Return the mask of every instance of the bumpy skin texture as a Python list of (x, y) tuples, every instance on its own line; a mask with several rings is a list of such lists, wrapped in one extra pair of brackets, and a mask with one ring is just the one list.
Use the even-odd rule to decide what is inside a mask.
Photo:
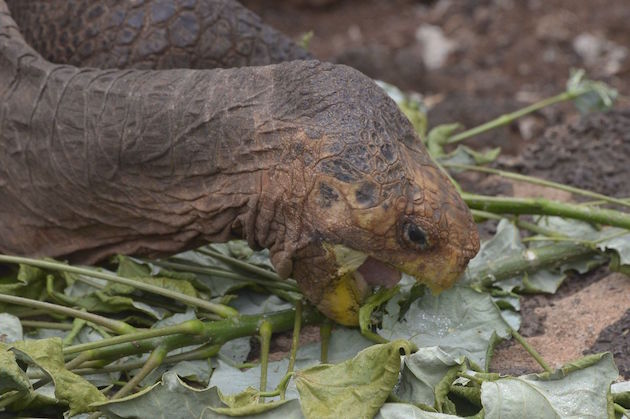
[(7, 0), (9, 7), (27, 42), (50, 61), (86, 67), (162, 69), (175, 68), (225, 68), (269, 64), (311, 57), (308, 53), (277, 31), (263, 24), (259, 17), (233, 0)]
[[(478, 236), (470, 213), (447, 178), (437, 169), (398, 106), (368, 78), (351, 68), (313, 61), (296, 61), (267, 66), (208, 70), (102, 70), (50, 64), (24, 42), (3, 1), (0, 2), (0, 252), (25, 255), (62, 257), (81, 262), (93, 262), (115, 253), (154, 255), (170, 254), (208, 242), (243, 237), (253, 246), (269, 248), (273, 263), (282, 277), (293, 275), (308, 298), (329, 314), (330, 288), (337, 286), (339, 267), (326, 245), (339, 243), (417, 277), (439, 291), (455, 281), (478, 248)], [(410, 223), (424, 231), (427, 241), (422, 247), (410, 242), (404, 231)]]

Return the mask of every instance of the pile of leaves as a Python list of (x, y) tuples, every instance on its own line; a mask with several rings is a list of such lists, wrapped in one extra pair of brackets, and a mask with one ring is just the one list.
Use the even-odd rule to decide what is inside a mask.
[[(630, 382), (612, 384), (619, 376), (610, 353), (590, 355), (554, 370), (518, 335), (520, 293), (555, 293), (569, 271), (586, 272), (607, 263), (612, 270), (630, 274), (630, 213), (603, 208), (605, 204), (628, 205), (627, 201), (603, 197), (603, 202), (583, 206), (545, 201), (498, 200), (463, 194), (479, 220), (499, 219), (496, 234), (483, 245), (456, 287), (435, 296), (407, 275), (396, 288), (378, 290), (361, 309), (359, 330), (335, 326), (305, 304), (294, 282), (277, 279), (266, 251), (254, 252), (241, 241), (210, 245), (163, 260), (141, 260), (120, 255), (101, 267), (79, 267), (52, 260), (37, 260), (0, 255), (0, 398), (0, 412), (72, 417), (146, 418), (214, 418), (235, 416), (324, 418), (328, 417), (431, 418), (616, 417), (630, 407)], [(546, 372), (515, 377), (487, 371), (497, 342), (515, 337)], [(422, 136), (440, 163), (468, 167), (490, 162), (499, 152), (479, 153), (462, 147), (448, 153), (442, 148), (456, 136), (455, 126), (445, 126)], [(602, 85), (586, 81), (575, 75), (561, 100), (581, 98), (584, 106), (600, 103), (612, 95)], [(290, 353), (280, 359), (270, 360), (271, 335), (292, 330), (294, 338)], [(420, 105), (399, 92), (392, 92), (422, 135), (425, 126)], [(320, 340), (300, 346), (296, 338), (306, 324), (320, 327)], [(528, 220), (507, 214), (538, 214)]]

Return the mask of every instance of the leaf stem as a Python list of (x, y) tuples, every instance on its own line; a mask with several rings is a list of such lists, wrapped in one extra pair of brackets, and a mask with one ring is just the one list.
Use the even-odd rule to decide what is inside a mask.
[(478, 126), (464, 131), (448, 138), (445, 144), (453, 144), (502, 126), (509, 124), (515, 120), (526, 115), (537, 111), (551, 105), (565, 101), (571, 100), (590, 91), (589, 89), (577, 92), (564, 92), (555, 96), (545, 99), (511, 113), (505, 114)]
[(510, 179), (564, 191), (583, 196), (600, 200), (600, 202), (610, 203), (628, 207), (630, 207), (630, 203), (627, 200), (610, 197), (606, 195), (575, 187), (539, 178), (487, 167), (469, 165), (444, 162), (441, 164), (445, 167), (481, 172), (495, 175)]
[(238, 273), (215, 268), (208, 267), (197, 265), (187, 261), (186, 263), (167, 261), (151, 261), (155, 265), (174, 270), (214, 276), (222, 278), (255, 283), (265, 287), (297, 292), (298, 291), (297, 287), (288, 282), (272, 281), (263, 279), (244, 276)]
[(260, 392), (265, 392), (267, 384), (268, 367), (271, 337), (273, 332), (273, 328), (270, 322), (263, 320), (260, 325), (259, 332), (261, 343), (261, 365), (260, 388)]
[(77, 318), (75, 318), (73, 322), (73, 326), (70, 332), (64, 337), (62, 341), (64, 347), (70, 345), (71, 345), (75, 338), (80, 332), (86, 324), (86, 320)]
[(273, 281), (283, 281), (277, 274), (273, 272), (259, 267), (235, 258), (228, 256), (216, 251), (210, 249), (204, 248), (200, 248), (195, 251), (214, 258), (237, 268), (242, 269)]
[(550, 245), (526, 249), (518, 253), (511, 253), (500, 257), (494, 261), (492, 267), (484, 266), (477, 270), (468, 270), (466, 275), (473, 284), (477, 283), (484, 287), (488, 287), (497, 282), (514, 276), (536, 271), (546, 267), (550, 267), (579, 258), (598, 253), (592, 246), (580, 243), (568, 242), (559, 242)]
[(496, 197), (465, 193), (461, 196), (470, 208), (495, 213), (550, 215), (576, 219), (598, 224), (610, 225), (627, 229), (630, 229), (630, 214), (619, 211), (582, 206), (539, 198), (524, 198)]
[(547, 373), (552, 373), (553, 371), (536, 350), (527, 342), (523, 336), (519, 334), (516, 330), (510, 329), (511, 334), (536, 361)]
[(204, 326), (202, 321), (198, 320), (189, 320), (176, 325), (146, 330), (139, 331), (97, 341), (80, 344), (67, 347), (63, 350), (64, 355), (83, 352), (93, 349), (110, 346), (122, 343), (131, 342), (136, 342), (141, 340), (178, 334), (189, 335), (197, 335), (202, 333)]
[(321, 356), (320, 354), (321, 363), (328, 363), (328, 352), (330, 340), (332, 332), (332, 322), (326, 318), (320, 326)]
[(238, 312), (231, 307), (220, 304), (216, 304), (202, 299), (139, 281), (121, 277), (114, 274), (102, 272), (95, 270), (67, 265), (62, 263), (14, 256), (0, 255), (0, 262), (22, 264), (24, 264), (54, 271), (63, 271), (78, 274), (77, 280), (83, 280), (80, 275), (103, 279), (113, 282), (131, 286), (137, 289), (152, 293), (176, 300), (188, 305), (200, 308), (207, 311), (218, 314), (222, 317), (227, 318), (237, 316)]
[[(515, 217), (510, 217), (511, 221), (515, 223), (519, 228), (527, 230), (537, 234), (546, 236), (550, 238), (561, 237), (565, 237), (565, 236), (555, 231), (548, 229), (527, 221), (519, 219), (516, 215)], [(489, 212), (473, 209), (471, 211), (476, 222), (482, 221), (487, 219), (500, 220), (507, 217), (505, 216)]]
[[(208, 343), (215, 345), (221, 345), (226, 342), (240, 337), (254, 335), (259, 329), (260, 324), (264, 319), (271, 324), (273, 332), (290, 330), (294, 324), (295, 311), (291, 309), (268, 314), (256, 315), (243, 315), (236, 318), (203, 323), (203, 331), (195, 335), (189, 334), (185, 335), (179, 334), (157, 338), (117, 344), (105, 347), (87, 350), (82, 353), (86, 360), (109, 360), (118, 359), (124, 356), (150, 352), (163, 342), (168, 342), (169, 347), (173, 349), (199, 344)], [(310, 324), (322, 322), (323, 316), (315, 310), (309, 309), (303, 311), (303, 324)]]
[(298, 301), (296, 304), (295, 311), (296, 311), (293, 331), (292, 338), (292, 343), (289, 361), (288, 370), (287, 372), (289, 373), (293, 372), (296, 360), (298, 347), (299, 347), (299, 339), (301, 330), (302, 310), (302, 302)]
[(4, 294), (0, 294), (0, 302), (30, 307), (45, 310), (49, 313), (54, 313), (85, 320), (105, 327), (119, 334), (124, 334), (132, 332), (136, 330), (133, 326), (121, 321), (111, 319), (91, 313), (63, 306), (55, 304), (14, 296)]
[(154, 370), (161, 365), (167, 354), (172, 349), (167, 342), (164, 342), (153, 350), (146, 362), (137, 374), (130, 380), (116, 393), (110, 398), (113, 400), (121, 398), (131, 393), (140, 383), (144, 378)]

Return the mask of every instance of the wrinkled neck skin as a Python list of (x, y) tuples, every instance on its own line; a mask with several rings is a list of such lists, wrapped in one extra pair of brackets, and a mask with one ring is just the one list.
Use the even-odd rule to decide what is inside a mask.
[(154, 255), (170, 254), (211, 241), (224, 241), (234, 237), (245, 237), (255, 247), (284, 248), (286, 228), (282, 209), (292, 194), (282, 166), (290, 163), (286, 141), (296, 132), (292, 125), (275, 119), (268, 104), (273, 103), (274, 87), (285, 75), (293, 72), (291, 63), (257, 68), (202, 71), (180, 70), (160, 71), (79, 69), (75, 67), (50, 64), (25, 45), (4, 9), (0, 8), (2, 29), (0, 33), (0, 196), (0, 251), (19, 255), (66, 257), (79, 262), (93, 262), (115, 253)]

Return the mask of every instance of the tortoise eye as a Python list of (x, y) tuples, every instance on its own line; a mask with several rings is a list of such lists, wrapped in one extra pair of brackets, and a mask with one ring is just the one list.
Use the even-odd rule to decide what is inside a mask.
[(408, 221), (403, 224), (403, 237), (406, 243), (412, 247), (417, 248), (420, 250), (424, 250), (429, 247), (429, 243), (427, 233), (422, 229), (415, 224)]

